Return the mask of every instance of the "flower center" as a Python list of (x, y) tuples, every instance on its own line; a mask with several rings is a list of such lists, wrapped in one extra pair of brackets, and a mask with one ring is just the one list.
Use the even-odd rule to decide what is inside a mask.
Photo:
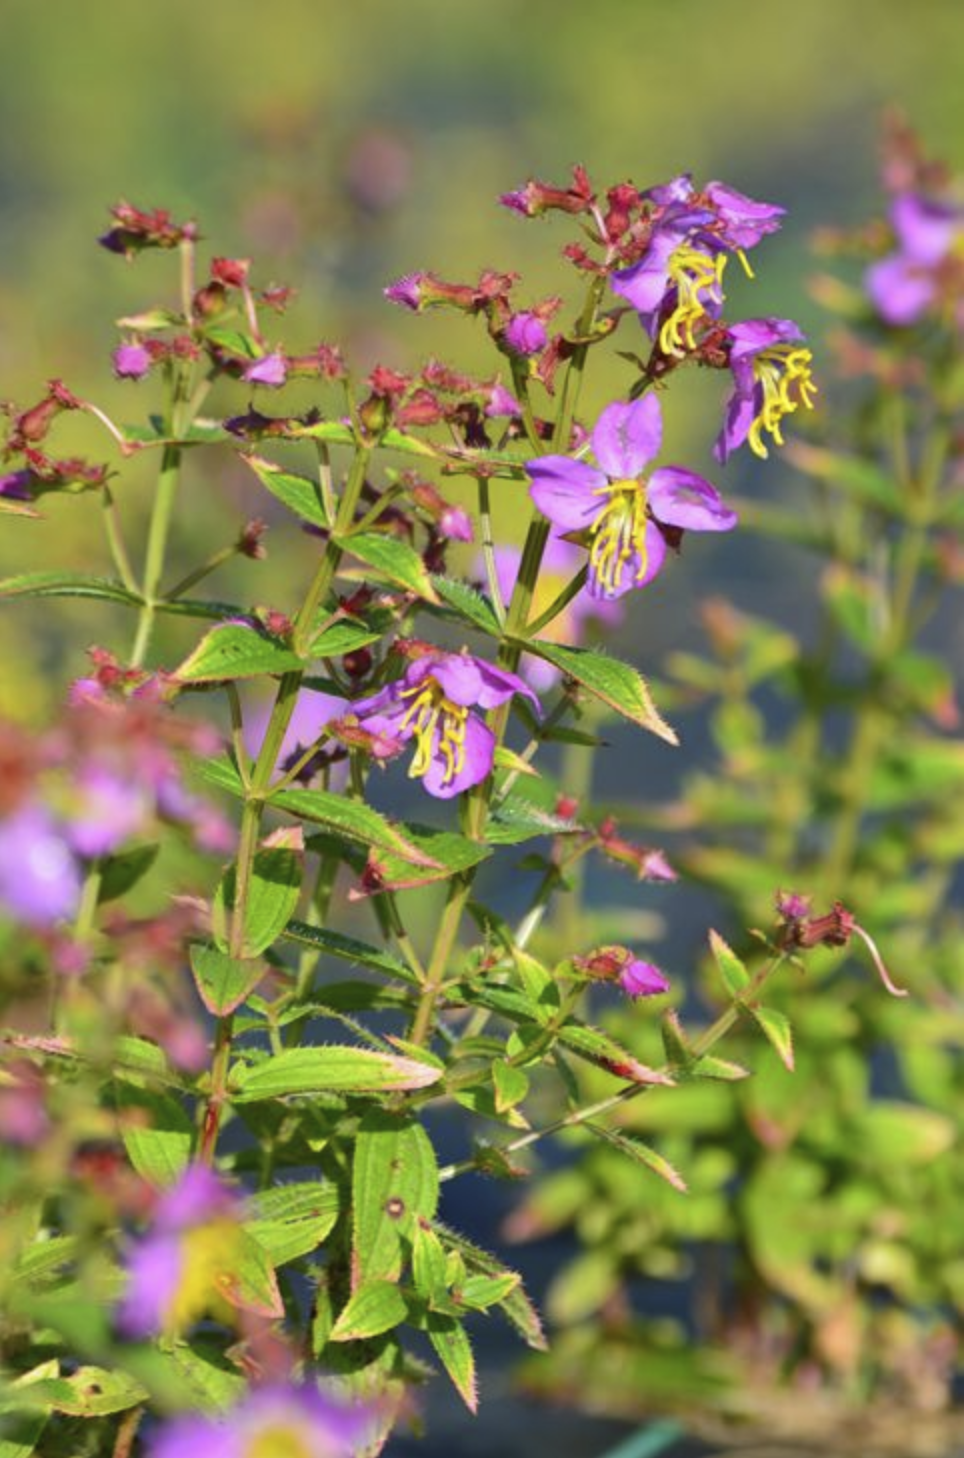
[(812, 409), (817, 389), (810, 370), (811, 350), (790, 344), (779, 343), (759, 352), (753, 359), (754, 377), (761, 391), (761, 404), (748, 433), (748, 443), (755, 454), (763, 458), (769, 455), (762, 438), (762, 431), (769, 431), (777, 445), (783, 445), (780, 423), (784, 415), (792, 413), (801, 405), (806, 409)]
[(721, 301), (722, 276), (728, 257), (722, 252), (712, 258), (687, 244), (681, 244), (671, 255), (668, 264), (668, 276), (677, 293), (676, 305), (660, 329), (659, 344), (664, 354), (679, 357), (696, 348), (693, 328), (707, 316), (707, 301), (718, 305)]
[(312, 1458), (312, 1453), (305, 1441), (304, 1436), (289, 1425), (274, 1424), (264, 1428), (245, 1444), (244, 1458)]
[(624, 571), (635, 555), (638, 560), (635, 581), (644, 579), (647, 565), (647, 553), (645, 537), (646, 519), (646, 488), (644, 483), (633, 479), (611, 481), (605, 486), (596, 488), (593, 494), (609, 497), (593, 524), (590, 552), (590, 572), (606, 596), (615, 596), (621, 589)]
[(442, 783), (447, 785), (464, 768), (466, 725), (469, 711), (467, 706), (458, 705), (447, 698), (440, 684), (429, 675), (423, 682), (410, 689), (402, 690), (401, 697), (412, 700), (399, 725), (400, 730), (410, 732), (416, 740), (416, 752), (409, 771), (410, 778), (425, 776), (430, 766), (433, 752), (437, 749), (446, 763)]

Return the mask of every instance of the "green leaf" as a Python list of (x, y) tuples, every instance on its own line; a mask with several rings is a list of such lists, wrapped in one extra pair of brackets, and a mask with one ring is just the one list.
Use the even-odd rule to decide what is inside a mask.
[(265, 1192), (266, 1196), (281, 1195), (281, 1200), (259, 1197), (252, 1203), (259, 1216), (245, 1221), (245, 1228), (265, 1251), (272, 1265), (277, 1267), (313, 1253), (331, 1232), (340, 1214), (341, 1202), (339, 1191), (336, 1186), (305, 1183), (292, 1186), (279, 1186), (273, 1191)]
[(215, 1345), (196, 1339), (189, 1344), (181, 1341), (170, 1347), (125, 1345), (123, 1356), (124, 1367), (146, 1386), (165, 1409), (179, 1411), (222, 1411), (237, 1402), (246, 1388), (246, 1380)]
[(751, 981), (750, 975), (741, 960), (732, 950), (727, 943), (715, 930), (711, 929), (709, 933), (710, 947), (729, 996), (737, 1001)]
[(372, 1093), (428, 1087), (440, 1079), (441, 1071), (424, 1063), (397, 1055), (339, 1045), (287, 1049), (251, 1067), (235, 1067), (231, 1077), (232, 1098), (237, 1102), (254, 1102), (262, 1099), (314, 1093)]
[(124, 425), (123, 434), (126, 440), (147, 447), (160, 447), (170, 445), (177, 445), (185, 447), (221, 443), (236, 444), (236, 437), (226, 430), (221, 421), (197, 417), (181, 435), (173, 436), (167, 429), (160, 415), (151, 415), (148, 425)]
[(388, 952), (338, 932), (290, 919), (283, 933), (283, 938), (302, 945), (310, 946), (319, 953), (336, 957), (355, 965), (365, 966), (395, 979), (420, 985), (412, 970), (403, 962)]
[(862, 504), (880, 508), (900, 517), (906, 513), (906, 502), (899, 483), (893, 474), (884, 470), (873, 461), (829, 449), (795, 439), (787, 446), (786, 457), (794, 467), (812, 477), (829, 483), (851, 499)]
[(184, 683), (196, 683), (229, 681), (262, 675), (278, 674), (305, 669), (305, 661), (290, 649), (253, 626), (242, 623), (220, 623), (206, 633), (188, 657), (175, 671), (175, 678)]
[(367, 532), (358, 534), (345, 534), (335, 539), (342, 549), (375, 570), (381, 577), (430, 603), (438, 602), (438, 597), (422, 558), (418, 552), (406, 542), (389, 534), (377, 532)]
[(147, 1390), (131, 1376), (123, 1372), (94, 1366), (82, 1366), (69, 1376), (58, 1380), (56, 1393), (52, 1395), (51, 1405), (55, 1411), (82, 1418), (99, 1417), (125, 1411), (143, 1402), (148, 1396)]
[(59, 596), (90, 598), (140, 607), (142, 603), (140, 596), (130, 591), (120, 582), (82, 573), (57, 570), (36, 572), (17, 575), (0, 580), (0, 600), (21, 597), (34, 597)]
[(719, 1081), (740, 1081), (750, 1076), (749, 1070), (737, 1063), (710, 1055), (704, 1055), (690, 1064), (686, 1071), (688, 1077), (713, 1079)]
[(672, 1086), (675, 1080), (665, 1071), (654, 1069), (639, 1062), (624, 1048), (607, 1034), (598, 1029), (579, 1025), (571, 1022), (559, 1030), (559, 1041), (581, 1057), (618, 1077), (642, 1084)]
[(506, 1112), (522, 1101), (527, 1095), (529, 1088), (529, 1079), (524, 1070), (507, 1062), (495, 1061), (491, 1067), (496, 1111), (501, 1114)]
[(37, 1443), (50, 1418), (50, 1411), (13, 1410), (4, 1413), (0, 1420), (0, 1458), (35, 1458), (37, 1450)]
[(794, 1071), (794, 1056), (791, 1026), (785, 1014), (773, 1008), (744, 1004), (788, 1070)]
[(469, 1339), (464, 1329), (457, 1319), (429, 1311), (426, 1318), (426, 1328), (429, 1340), (458, 1392), (470, 1412), (476, 1414), (478, 1403), (474, 1356)]
[(436, 1309), (440, 1304), (447, 1307), (451, 1304), (448, 1292), (446, 1252), (438, 1235), (428, 1222), (418, 1221), (414, 1226), (412, 1242), (412, 1279), (416, 1291), (431, 1309)]
[(686, 1182), (674, 1167), (661, 1155), (636, 1137), (603, 1125), (590, 1123), (585, 1126), (590, 1132), (634, 1161), (655, 1173), (680, 1193), (688, 1192)]
[(500, 1277), (511, 1275), (518, 1278), (517, 1282), (499, 1304), (503, 1314), (531, 1349), (546, 1352), (548, 1345), (537, 1310), (527, 1294), (518, 1273), (509, 1270), (496, 1257), (439, 1222), (433, 1227), (442, 1234), (446, 1243), (461, 1254), (467, 1270), (489, 1277)]
[(507, 1272), (494, 1276), (477, 1275), (469, 1277), (459, 1286), (457, 1294), (461, 1303), (473, 1309), (482, 1310), (503, 1303), (506, 1299), (521, 1283), (521, 1278), (517, 1272)]
[(462, 620), (490, 636), (498, 638), (501, 634), (499, 623), (489, 599), (463, 582), (437, 575), (432, 580), (438, 596)]
[(240, 1006), (266, 973), (261, 959), (238, 960), (210, 944), (194, 944), (190, 949), (190, 963), (197, 991), (206, 1009), (216, 1016), (226, 1016)]
[[(255, 855), (244, 913), (243, 943), (241, 949), (242, 960), (256, 958), (280, 936), (296, 907), (300, 895), (302, 875), (302, 856), (295, 850), (280, 846), (260, 849)], [(236, 867), (231, 865), (222, 878), (215, 896), (212, 916), (216, 939), (225, 943), (235, 903)]]
[(106, 857), (101, 863), (101, 878), (98, 894), (98, 905), (121, 897), (134, 887), (150, 869), (155, 862), (159, 849), (158, 842), (134, 847), (128, 850)]
[(307, 654), (308, 658), (330, 658), (339, 657), (375, 642), (384, 636), (385, 624), (380, 615), (370, 614), (372, 621), (358, 621), (344, 617), (328, 622), (320, 628), (308, 647)]
[(157, 1188), (166, 1188), (176, 1183), (189, 1162), (195, 1137), (195, 1126), (180, 1102), (170, 1095), (117, 1082), (115, 1086), (115, 1101), (120, 1112), (123, 1142), (131, 1163), (139, 1175)]
[(242, 454), (241, 459), (253, 470), (267, 490), (298, 516), (322, 528), (328, 528), (331, 524), (327, 516), (317, 482), (303, 476), (291, 473), (271, 461), (255, 455)]
[(551, 663), (589, 692), (624, 717), (646, 729), (673, 745), (678, 745), (678, 738), (674, 730), (661, 716), (655, 706), (644, 678), (630, 665), (595, 650), (569, 647), (537, 640), (528, 640), (521, 644), (527, 652), (533, 653)]
[(236, 1308), (270, 1318), (278, 1318), (284, 1316), (284, 1306), (271, 1260), (267, 1251), (249, 1231), (242, 1229), (233, 1233), (230, 1245), (230, 1267), (217, 1277), (217, 1285), (220, 1292), (229, 1303)]
[(448, 881), (454, 876), (473, 867), (491, 855), (491, 850), (485, 845), (452, 832), (413, 824), (404, 824), (405, 835), (423, 858), (419, 865), (394, 853), (384, 854), (380, 851), (369, 856), (369, 870), (372, 874), (369, 895), (381, 890), (398, 890), (415, 888), (439, 881)]
[(424, 1128), (412, 1120), (381, 1110), (373, 1110), (362, 1119), (357, 1135), (353, 1165), (353, 1278), (356, 1286), (378, 1279), (397, 1281), (402, 1273), (406, 1243), (411, 1243), (418, 1222), (432, 1220), (438, 1201), (438, 1172), (434, 1149)]
[(572, 820), (546, 811), (523, 795), (510, 795), (498, 805), (486, 828), (486, 840), (491, 844), (517, 844), (536, 837), (578, 833), (584, 828)]
[(398, 830), (383, 816), (364, 803), (328, 791), (301, 789), (289, 789), (273, 795), (270, 803), (298, 818), (325, 825), (330, 830), (369, 847), (374, 847), (403, 862), (433, 870), (441, 869), (433, 848), (427, 844), (437, 832), (417, 836), (406, 827)]
[(394, 1329), (407, 1319), (408, 1311), (405, 1299), (398, 1285), (388, 1279), (369, 1280), (355, 1291), (339, 1315), (328, 1339), (335, 1342), (373, 1338)]

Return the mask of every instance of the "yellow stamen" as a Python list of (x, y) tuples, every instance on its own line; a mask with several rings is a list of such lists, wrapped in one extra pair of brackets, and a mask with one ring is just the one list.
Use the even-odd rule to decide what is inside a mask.
[(677, 290), (677, 304), (661, 328), (659, 338), (660, 347), (664, 354), (679, 357), (696, 348), (694, 327), (707, 317), (706, 300), (718, 302), (727, 255), (721, 252), (713, 258), (683, 243), (671, 254), (668, 265), (668, 277)]
[(312, 1452), (303, 1435), (290, 1426), (276, 1424), (261, 1430), (245, 1446), (244, 1458), (312, 1458)]
[(762, 388), (762, 404), (750, 427), (747, 438), (752, 451), (762, 458), (767, 458), (768, 450), (762, 439), (762, 431), (769, 432), (777, 445), (784, 445), (780, 424), (782, 417), (800, 408), (812, 409), (817, 391), (810, 367), (812, 352), (808, 349), (785, 343), (779, 343), (759, 352), (753, 359), (754, 377)]
[(410, 729), (416, 742), (416, 752), (409, 771), (410, 778), (425, 776), (430, 766), (433, 753), (437, 748), (446, 763), (442, 783), (447, 785), (465, 768), (465, 741), (468, 707), (456, 704), (446, 697), (440, 684), (430, 675), (419, 684), (401, 692), (401, 697), (412, 700), (399, 725), (400, 730)]
[(645, 576), (648, 557), (645, 538), (646, 518), (646, 489), (644, 483), (633, 479), (611, 481), (605, 486), (596, 488), (593, 494), (608, 496), (608, 500), (593, 524), (590, 552), (590, 573), (600, 584), (605, 596), (613, 596), (621, 589), (624, 570), (635, 554), (639, 561), (634, 581), (640, 582)]
[(181, 1268), (177, 1288), (168, 1306), (165, 1327), (171, 1334), (179, 1334), (205, 1313), (225, 1315), (225, 1304), (221, 1292), (234, 1281), (233, 1273), (239, 1257), (239, 1228), (232, 1220), (218, 1219), (185, 1231), (180, 1241)]

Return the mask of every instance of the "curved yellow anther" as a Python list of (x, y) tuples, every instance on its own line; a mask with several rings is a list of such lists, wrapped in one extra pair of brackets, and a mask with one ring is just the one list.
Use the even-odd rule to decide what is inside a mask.
[(608, 597), (614, 595), (621, 589), (624, 571), (634, 555), (639, 559), (634, 581), (642, 581), (647, 569), (646, 526), (646, 488), (642, 482), (634, 479), (612, 481), (592, 493), (609, 497), (593, 524), (590, 551), (590, 572)]
[(664, 354), (680, 357), (697, 347), (693, 328), (707, 316), (706, 301), (719, 302), (723, 275), (728, 257), (722, 252), (712, 257), (686, 244), (682, 244), (671, 254), (668, 265), (668, 278), (677, 289), (677, 301), (675, 307), (660, 329), (659, 344)]
[(768, 451), (762, 437), (764, 431), (769, 433), (777, 445), (783, 445), (781, 419), (799, 408), (812, 409), (817, 391), (810, 368), (812, 353), (809, 349), (786, 343), (779, 343), (759, 352), (753, 359), (754, 377), (763, 390), (760, 408), (749, 429), (747, 439), (752, 451), (762, 458), (767, 458)]
[(410, 729), (416, 742), (416, 750), (409, 772), (409, 777), (423, 777), (430, 767), (433, 752), (437, 749), (445, 761), (443, 784), (449, 783), (465, 766), (465, 741), (468, 707), (456, 704), (446, 697), (440, 684), (433, 677), (429, 676), (413, 688), (402, 690), (401, 697), (412, 700), (399, 725), (401, 730)]

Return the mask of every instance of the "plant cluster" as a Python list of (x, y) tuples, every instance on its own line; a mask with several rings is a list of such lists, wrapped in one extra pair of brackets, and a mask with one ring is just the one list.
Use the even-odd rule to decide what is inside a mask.
[[(657, 883), (676, 879), (665, 853), (591, 805), (589, 771), (607, 714), (677, 743), (639, 670), (585, 643), (584, 634), (652, 587), (694, 533), (732, 531), (738, 514), (700, 473), (660, 459), (664, 401), (693, 365), (724, 377), (717, 459), (782, 443), (785, 418), (814, 404), (809, 350), (790, 319), (728, 319), (725, 280), (780, 224), (784, 211), (718, 182), (596, 188), (580, 167), (567, 187), (531, 181), (501, 201), (525, 219), (564, 218), (578, 301), (524, 294), (516, 274), (488, 269), (468, 283), (415, 271), (384, 291), (403, 309), (449, 311), (489, 336), (494, 372), (480, 378), (433, 358), (409, 374), (382, 365), (356, 380), (338, 347), (322, 341), (297, 352), (278, 337), (290, 290), (260, 285), (249, 259), (203, 256), (198, 227), (122, 202), (100, 244), (129, 262), (167, 254), (179, 265), (180, 298), (123, 318), (114, 373), (161, 408), (133, 427), (55, 379), (31, 408), (9, 407), (0, 506), (10, 517), (34, 518), (50, 493), (98, 501), (113, 571), (34, 571), (0, 582), (3, 599), (91, 598), (133, 615), (133, 634), (94, 649), (52, 726), (2, 732), (0, 863), (7, 1010), (0, 1092), (5, 1452), (134, 1454), (330, 1455), (379, 1451), (433, 1358), (474, 1411), (477, 1387), (466, 1321), (497, 1311), (537, 1350), (546, 1338), (518, 1274), (439, 1219), (440, 1189), (469, 1173), (517, 1179), (522, 1150), (572, 1130), (661, 1177), (673, 1201), (685, 1176), (628, 1122), (659, 1093), (669, 1111), (705, 1099), (727, 1121), (745, 1068), (716, 1047), (747, 1021), (791, 1064), (790, 1021), (770, 992), (775, 975), (813, 948), (846, 944), (860, 930), (847, 906), (864, 791), (875, 765), (865, 744), (841, 793), (854, 808), (820, 888), (834, 909), (819, 916), (799, 893), (785, 895), (751, 965), (714, 932), (709, 947), (727, 1004), (708, 1028), (692, 1031), (672, 1006), (681, 992), (644, 947), (570, 925), (569, 945), (554, 948), (553, 919), (590, 855)], [(196, 594), (228, 561), (265, 556), (265, 522), (256, 518), (199, 551), (178, 579), (168, 562), (176, 522), (192, 542), (190, 495), (212, 453), (234, 454), (285, 533), (312, 541), (312, 575), (280, 604), (235, 605)], [(771, 633), (738, 631), (723, 643), (728, 701), (714, 716), (743, 803), (783, 804), (789, 826), (803, 796), (739, 692), (785, 665)], [(890, 532), (894, 502), (914, 501), (914, 540), (884, 641), (872, 650), (874, 745), (883, 753), (895, 720), (922, 708), (913, 666), (897, 669), (939, 495), (936, 467), (923, 479), (906, 459), (909, 486), (871, 504)], [(79, 412), (109, 432), (118, 468), (56, 453), (58, 421)], [(579, 417), (582, 382), (619, 335), (626, 388), (590, 422)], [(139, 571), (131, 550), (125, 462), (158, 460)], [(478, 873), (497, 857), (519, 866), (529, 903), (509, 919)], [(444, 1104), (466, 1111), (461, 1158), (441, 1163), (426, 1112)], [(865, 600), (859, 557), (839, 552), (836, 602), (845, 627)], [(799, 666), (808, 733), (817, 734), (831, 670)], [(380, 809), (405, 773), (425, 793), (425, 824)], [(521, 552), (496, 539), (497, 506), (506, 497), (530, 510)], [(859, 492), (832, 513), (832, 542), (858, 543)], [(591, 1019), (615, 988), (631, 1008), (619, 1035)], [(773, 890), (789, 862), (782, 842), (755, 865)], [(779, 1130), (785, 1100), (768, 1081), (757, 1118)], [(847, 1008), (813, 1001), (813, 1046)], [(865, 878), (884, 875), (892, 837), (868, 846)], [(656, 1220), (664, 1205), (655, 1179), (633, 1197)], [(294, 384), (314, 397), (307, 410), (271, 405)], [(632, 1050), (642, 1023), (663, 1040), (645, 1059)], [(249, 690), (260, 683), (273, 701), (260, 723)], [(908, 221), (900, 267), (918, 267)], [(585, 1097), (580, 1067), (604, 1080)], [(476, 541), (480, 566), (457, 570)], [(698, 815), (724, 823), (711, 798)], [(841, 476), (828, 448), (826, 480)]]

